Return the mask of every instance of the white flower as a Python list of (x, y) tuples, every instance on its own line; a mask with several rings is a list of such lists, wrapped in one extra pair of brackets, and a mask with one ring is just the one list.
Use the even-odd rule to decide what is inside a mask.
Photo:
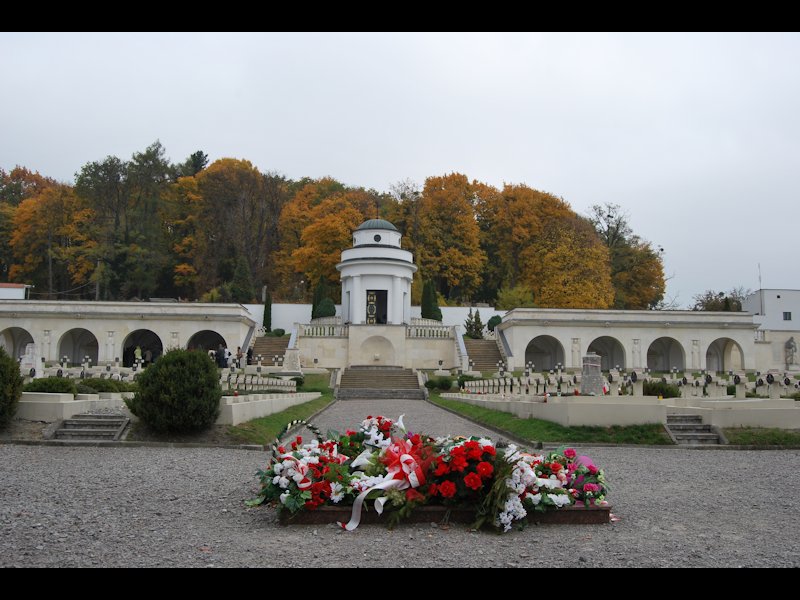
[(571, 503), (570, 498), (568, 494), (547, 494), (548, 497), (558, 508), (569, 505)]
[(280, 477), (278, 482), (278, 486), (283, 489), (285, 489), (289, 487), (290, 483), (289, 479), (285, 477)]
[(331, 501), (335, 504), (340, 502), (344, 497), (344, 489), (342, 485), (338, 482), (334, 482), (331, 486)]
[(527, 495), (527, 499), (531, 500), (534, 506), (537, 506), (541, 501), (542, 497), (541, 493), (538, 493), (533, 495), (529, 494)]
[(285, 504), (287, 500), (287, 499), (290, 495), (290, 493), (288, 491), (281, 494), (279, 499), (280, 499), (281, 504)]
[(292, 478), (296, 483), (300, 483), (304, 478), (304, 474), (297, 472), (292, 476)]
[(282, 472), (283, 468), (283, 465), (280, 463), (276, 463), (273, 468), (273, 472), (277, 475), (278, 475)]
[(482, 446), (490, 446), (494, 447), (495, 445), (493, 441), (487, 438), (479, 438), (478, 443)]
[(279, 485), (279, 482), (281, 478), (279, 475), (275, 475), (277, 476), (274, 476), (272, 481), (273, 485)]

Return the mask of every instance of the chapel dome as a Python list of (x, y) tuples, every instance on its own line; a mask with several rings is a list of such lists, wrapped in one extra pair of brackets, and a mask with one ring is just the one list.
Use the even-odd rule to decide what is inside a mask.
[(390, 222), (386, 220), (382, 219), (370, 219), (361, 224), (355, 231), (376, 230), (387, 230), (391, 231), (398, 232), (398, 229)]

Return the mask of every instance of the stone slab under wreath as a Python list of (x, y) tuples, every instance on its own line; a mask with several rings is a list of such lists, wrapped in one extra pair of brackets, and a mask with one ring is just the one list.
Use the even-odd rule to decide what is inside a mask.
[[(533, 511), (528, 513), (527, 522), (533, 524), (578, 525), (605, 524), (611, 522), (611, 505), (601, 506), (577, 507), (573, 506), (541, 512)], [(280, 525), (325, 525), (338, 522), (346, 523), (351, 519), (352, 506), (323, 506), (311, 511), (301, 511), (292, 515), (287, 509), (279, 512), (279, 521)], [(451, 523), (469, 524), (475, 521), (475, 512), (468, 509), (450, 509), (440, 506), (422, 506), (414, 509), (401, 523), (438, 523), (444, 521)], [(388, 524), (387, 512), (380, 515), (373, 510), (362, 511), (360, 524)]]

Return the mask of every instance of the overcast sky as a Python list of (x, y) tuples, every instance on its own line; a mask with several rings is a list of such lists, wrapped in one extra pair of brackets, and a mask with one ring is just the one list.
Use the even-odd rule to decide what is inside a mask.
[(757, 288), (760, 262), (764, 287), (800, 288), (800, 262), (797, 258), (800, 147), (800, 37), (796, 34), (253, 34), (0, 34), (0, 168), (21, 165), (69, 183), (83, 164), (112, 154), (125, 158), (160, 138), (172, 160), (179, 161), (200, 148), (213, 159), (236, 156), (292, 178), (330, 176), (349, 184), (384, 190), (407, 178), (422, 184), (426, 177), (456, 171), (494, 185), (519, 182), (561, 196), (583, 215), (593, 203), (615, 202), (628, 212), (635, 232), (664, 249), (669, 296), (685, 307), (703, 289)]

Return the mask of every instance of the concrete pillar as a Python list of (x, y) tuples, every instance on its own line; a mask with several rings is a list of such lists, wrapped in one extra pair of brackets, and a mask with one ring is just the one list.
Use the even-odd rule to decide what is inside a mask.
[(392, 291), (393, 296), (389, 322), (392, 324), (403, 324), (403, 299), (402, 280), (400, 276), (393, 276)]
[(362, 288), (361, 276), (356, 275), (352, 277), (352, 290), (350, 302), (351, 304), (351, 322), (354, 324), (361, 324), (365, 322), (366, 318), (366, 298)]

